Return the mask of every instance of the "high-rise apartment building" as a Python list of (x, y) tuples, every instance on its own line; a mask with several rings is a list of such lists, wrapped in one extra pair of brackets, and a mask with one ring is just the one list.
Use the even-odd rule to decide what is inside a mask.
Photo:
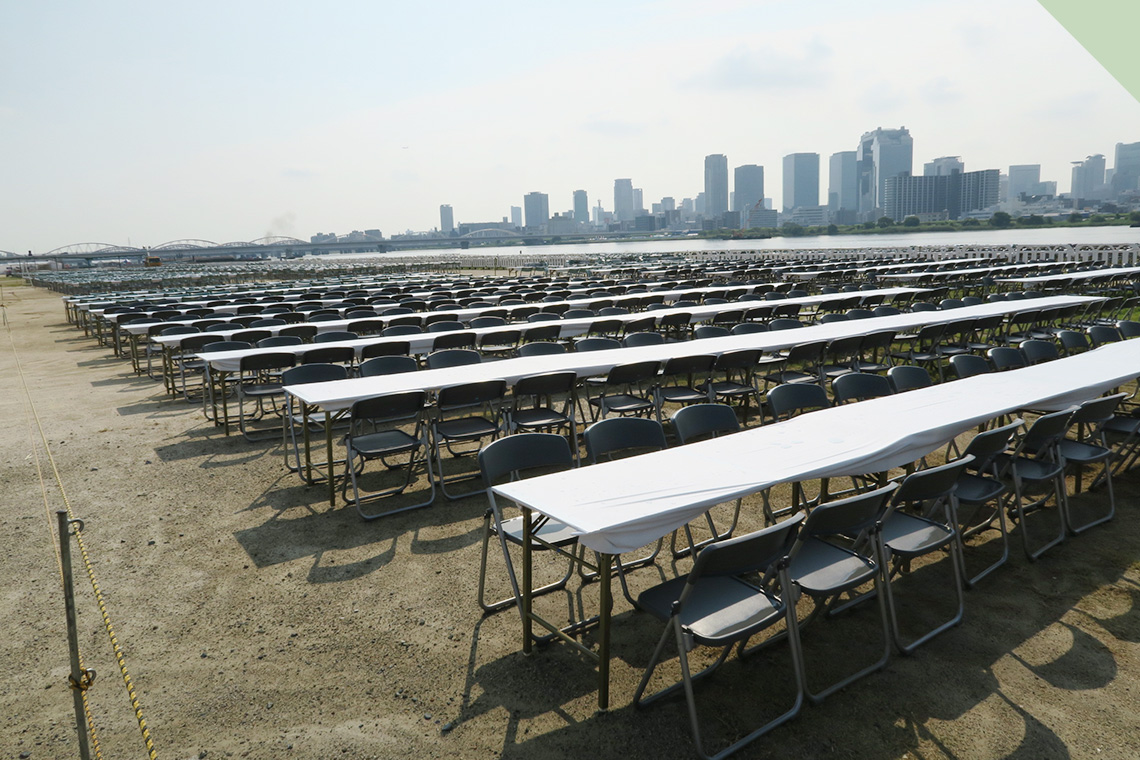
[(454, 219), (452, 206), (445, 204), (440, 206), (440, 232), (445, 235), (450, 235), (454, 228)]
[(1008, 197), (1011, 202), (1017, 200), (1023, 195), (1028, 196), (1035, 195), (1040, 183), (1040, 164), (1032, 165), (1010, 165), (1008, 171)]
[(1089, 156), (1083, 161), (1073, 162), (1071, 185), (1071, 195), (1075, 198), (1081, 200), (1088, 200), (1097, 199), (1100, 193), (1100, 189), (1105, 180), (1105, 157), (1100, 154)]
[(1124, 192), (1140, 189), (1140, 141), (1128, 144), (1116, 143), (1115, 151), (1114, 171), (1112, 181), (1113, 194), (1118, 195)]
[(869, 219), (882, 209), (886, 178), (911, 173), (913, 164), (913, 141), (905, 126), (898, 129), (878, 128), (862, 136), (857, 153), (859, 184), (859, 211), (864, 217)]
[(717, 217), (728, 211), (729, 194), (727, 157), (722, 154), (713, 154), (705, 157), (704, 166), (704, 201), (703, 208), (700, 212), (706, 217)]
[(756, 165), (744, 165), (734, 168), (734, 187), (732, 211), (745, 212), (749, 211), (764, 198), (764, 170), (762, 166)]
[(584, 190), (575, 190), (573, 193), (573, 215), (574, 221), (580, 224), (584, 224), (589, 223), (589, 209), (587, 192)]
[(819, 206), (819, 153), (794, 153), (783, 157), (783, 210), (787, 212), (795, 208), (804, 208)]
[(923, 176), (948, 176), (953, 173), (965, 173), (964, 164), (959, 156), (948, 156), (938, 158), (924, 164)]
[(515, 228), (521, 229), (523, 226), (523, 221), (522, 208), (517, 206), (510, 206), (510, 213), (511, 225)]
[(535, 191), (527, 194), (524, 198), (525, 225), (528, 230), (540, 231), (545, 228), (550, 218), (549, 209), (549, 199), (547, 194)]
[(621, 222), (626, 221), (632, 221), (634, 217), (634, 201), (632, 181), (628, 178), (623, 178), (614, 180), (614, 215), (617, 221)]
[(857, 151), (841, 151), (831, 155), (829, 161), (829, 173), (828, 206), (830, 212), (845, 211), (858, 211), (858, 192)]
[(986, 209), (997, 204), (999, 196), (999, 169), (972, 172), (915, 176), (905, 174), (888, 177), (885, 184), (883, 214), (897, 222), (904, 220), (907, 216), (942, 215), (948, 219), (957, 219), (964, 213)]
[(644, 194), (642, 188), (633, 188), (633, 201), (634, 217), (645, 213), (644, 202)]

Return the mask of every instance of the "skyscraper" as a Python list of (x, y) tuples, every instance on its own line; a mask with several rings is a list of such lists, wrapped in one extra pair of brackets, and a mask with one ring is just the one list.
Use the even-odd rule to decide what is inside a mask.
[(573, 197), (574, 221), (581, 224), (589, 223), (589, 210), (587, 192), (584, 190), (574, 190)]
[(964, 164), (959, 156), (948, 156), (938, 158), (924, 164), (924, 176), (948, 176), (955, 172), (962, 173), (965, 171)]
[(1115, 150), (1114, 172), (1112, 182), (1113, 194), (1117, 195), (1130, 190), (1137, 190), (1140, 183), (1140, 141), (1128, 144), (1116, 143)]
[(705, 157), (704, 168), (704, 206), (703, 213), (706, 218), (710, 218), (721, 215), (728, 211), (728, 172), (727, 157), (722, 154), (713, 154)]
[(510, 211), (511, 225), (516, 228), (522, 228), (523, 225), (522, 208), (517, 206), (511, 206)]
[(804, 208), (819, 206), (819, 153), (794, 153), (783, 157), (783, 210), (787, 212), (795, 208)]
[(1073, 162), (1071, 190), (1071, 194), (1075, 199), (1088, 200), (1098, 199), (1102, 186), (1105, 181), (1105, 158), (1101, 153), (1087, 157), (1083, 162)]
[(614, 214), (617, 221), (632, 221), (634, 217), (634, 201), (632, 181), (628, 178), (623, 178), (614, 180)]
[(633, 209), (635, 217), (644, 213), (645, 213), (643, 194), (643, 188), (634, 188), (632, 192), (633, 196)]
[(445, 204), (440, 206), (440, 230), (442, 234), (449, 235), (454, 229), (454, 219), (452, 206)]
[(544, 229), (549, 219), (549, 200), (547, 194), (535, 191), (527, 194), (524, 198), (524, 208), (526, 229), (538, 231)]
[(1040, 181), (1040, 164), (1033, 165), (1010, 165), (1008, 171), (1008, 197), (1010, 201), (1017, 200), (1022, 195), (1036, 195)]
[(913, 159), (913, 141), (905, 126), (898, 129), (877, 129), (862, 135), (857, 153), (857, 168), (859, 179), (859, 210), (867, 219), (882, 211), (886, 177), (912, 173)]
[(764, 198), (764, 170), (762, 166), (756, 165), (742, 165), (734, 169), (734, 182), (733, 211), (749, 211)]
[(828, 202), (829, 211), (836, 212), (841, 210), (852, 211), (858, 211), (858, 183), (856, 151), (841, 151), (831, 155), (829, 161), (829, 179)]

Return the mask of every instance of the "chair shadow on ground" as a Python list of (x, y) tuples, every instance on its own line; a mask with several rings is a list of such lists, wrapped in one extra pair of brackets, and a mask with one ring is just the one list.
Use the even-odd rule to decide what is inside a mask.
[[(1109, 524), (1087, 536), (1073, 537), (1032, 564), (1017, 553), (1007, 565), (966, 594), (966, 620), (905, 658), (894, 654), (886, 667), (830, 697), (820, 706), (806, 706), (796, 720), (757, 741), (764, 754), (805, 757), (839, 753), (845, 756), (893, 758), (934, 745), (944, 757), (1064, 758), (1083, 753), (1053, 730), (1057, 715), (1028, 709), (1018, 694), (1024, 683), (1042, 682), (1079, 700), (1081, 692), (1106, 688), (1119, 678), (1117, 658), (1098, 632), (1128, 643), (1140, 640), (1140, 583), (1126, 576), (1140, 541)], [(611, 691), (611, 712), (582, 719), (597, 694), (594, 663), (561, 642), (538, 647), (530, 657), (518, 651), (481, 663), (478, 641), (484, 626), (495, 624), (522, 631), (517, 611), (509, 610), (484, 618), (474, 627), (462, 703), (454, 722), (456, 731), (474, 717), (505, 710), (501, 756), (524, 758), (547, 752), (561, 756), (599, 746), (597, 737), (605, 733), (607, 754), (641, 756), (651, 746), (655, 757), (692, 757), (693, 749), (684, 697), (680, 694), (641, 711), (630, 705), (633, 689), (663, 628), (653, 617), (627, 609), (613, 616), (613, 671), (621, 676)], [(785, 641), (741, 661), (734, 656), (695, 691), (707, 739), (724, 747), (791, 703), (792, 670)], [(807, 627), (802, 635), (810, 678), (816, 686), (859, 667), (849, 655), (872, 654), (881, 641), (877, 605), (871, 602)], [(904, 636), (947, 618), (953, 605), (948, 585), (949, 557), (942, 556), (894, 580)], [(958, 721), (986, 722), (994, 711), (1004, 714), (1003, 731), (946, 741), (939, 724)], [(659, 686), (680, 672), (672, 649), (663, 675), (654, 676)], [(581, 615), (581, 600), (570, 602), (569, 611)], [(1096, 557), (1086, 553), (1091, 540), (1099, 543)], [(1103, 598), (1096, 609), (1089, 611), (1092, 598)], [(574, 600), (574, 592), (550, 594)], [(546, 611), (563, 606), (561, 601), (547, 604)], [(616, 611), (628, 605), (617, 595)], [(1015, 719), (1023, 725), (1019, 735), (1013, 727)], [(825, 720), (830, 730), (816, 730)]]

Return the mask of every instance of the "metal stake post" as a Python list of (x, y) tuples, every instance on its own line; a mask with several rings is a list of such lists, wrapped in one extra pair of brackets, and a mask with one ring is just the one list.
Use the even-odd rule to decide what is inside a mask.
[(72, 691), (81, 759), (90, 760), (90, 754), (84, 708), (83, 691), (94, 677), (94, 671), (84, 671), (80, 664), (74, 591), (72, 577), (69, 528), (74, 523), (78, 531), (82, 530), (83, 524), (81, 520), (69, 520), (66, 510), (58, 510), (57, 514), (59, 534), (63, 586), (71, 672), (69, 679)]

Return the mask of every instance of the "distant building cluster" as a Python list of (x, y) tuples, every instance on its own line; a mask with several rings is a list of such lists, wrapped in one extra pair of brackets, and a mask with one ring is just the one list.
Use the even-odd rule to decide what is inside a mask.
[[(1042, 180), (1040, 164), (1010, 165), (1005, 173), (996, 168), (968, 171), (961, 156), (942, 156), (923, 163), (921, 175), (914, 174), (913, 140), (907, 128), (877, 128), (862, 134), (855, 150), (831, 153), (823, 176), (820, 153), (796, 152), (782, 157), (782, 201), (778, 210), (765, 194), (765, 167), (751, 163), (730, 168), (728, 156), (717, 153), (704, 157), (702, 189), (688, 197), (666, 196), (646, 204), (643, 190), (630, 177), (613, 179), (612, 199), (595, 197), (593, 205), (586, 189), (573, 190), (569, 207), (552, 212), (549, 193), (530, 191), (498, 221), (457, 222), (451, 204), (440, 205), (438, 230), (393, 235), (393, 240), (412, 237), (503, 238), (531, 235), (560, 236), (582, 234), (683, 232), (782, 227), (789, 224), (807, 227), (893, 222), (902, 223), (913, 217), (922, 223), (988, 217), (1001, 210), (1014, 215), (1068, 215), (1075, 212), (1140, 209), (1140, 143), (1117, 143), (1112, 168), (1101, 153), (1073, 162), (1070, 193), (1059, 195), (1056, 180)], [(314, 235), (311, 242), (357, 242), (381, 239), (377, 229), (340, 236), (332, 233)]]

